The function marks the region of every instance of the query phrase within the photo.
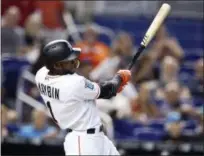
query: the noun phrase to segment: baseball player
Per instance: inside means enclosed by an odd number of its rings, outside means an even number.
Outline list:
[[[131,75],[130,70],[119,70],[115,76],[109,81],[99,83],[91,82],[84,77],[77,74],[76,71],[79,66],[80,62],[78,59],[81,50],[78,48],[74,48],[65,40],[54,40],[46,45],[43,50],[43,54],[45,58],[45,66],[38,70],[35,78],[37,86],[43,99],[47,106],[54,121],[58,124],[61,129],[66,130],[67,134],[65,138],[64,145],[65,155],[119,155],[119,153],[111,141],[103,134],[103,128],[96,105],[96,99],[108,99],[115,96],[119,92],[121,91],[130,79]]]

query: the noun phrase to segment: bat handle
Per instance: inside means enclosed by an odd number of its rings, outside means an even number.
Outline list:
[[[135,63],[137,59],[138,59],[142,52],[145,48],[144,44],[143,46],[142,44],[137,51],[137,52],[134,56],[131,62],[128,66],[128,70],[132,70],[131,69]]]
[[[128,65],[128,70],[132,70],[131,69],[133,65],[133,63],[132,63]]]

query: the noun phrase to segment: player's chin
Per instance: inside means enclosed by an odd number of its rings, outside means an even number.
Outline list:
[[[73,73],[77,72],[78,68],[76,65],[75,67],[71,69],[72,74]]]
[[[77,68],[74,68],[72,71],[72,73],[76,73],[77,72]]]

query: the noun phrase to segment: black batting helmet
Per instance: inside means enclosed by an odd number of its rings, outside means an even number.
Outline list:
[[[43,52],[43,54],[45,58],[45,65],[49,70],[56,62],[68,60],[69,61],[76,59],[79,55],[81,51],[81,49],[79,48],[73,48],[70,43],[65,40],[55,40],[50,42],[44,47]]]

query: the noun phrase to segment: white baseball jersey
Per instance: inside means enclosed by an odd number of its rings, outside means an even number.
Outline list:
[[[54,76],[48,75],[48,71],[49,71],[46,67],[42,67],[37,73],[35,78],[38,88],[43,99],[49,109],[51,114],[53,118],[57,123],[61,129],[65,129],[69,128],[74,130],[81,131],[100,126],[102,124],[99,115],[98,110],[96,107],[95,99],[97,99],[100,94],[100,88],[98,84],[90,81],[83,77],[77,74],[58,75]]]

